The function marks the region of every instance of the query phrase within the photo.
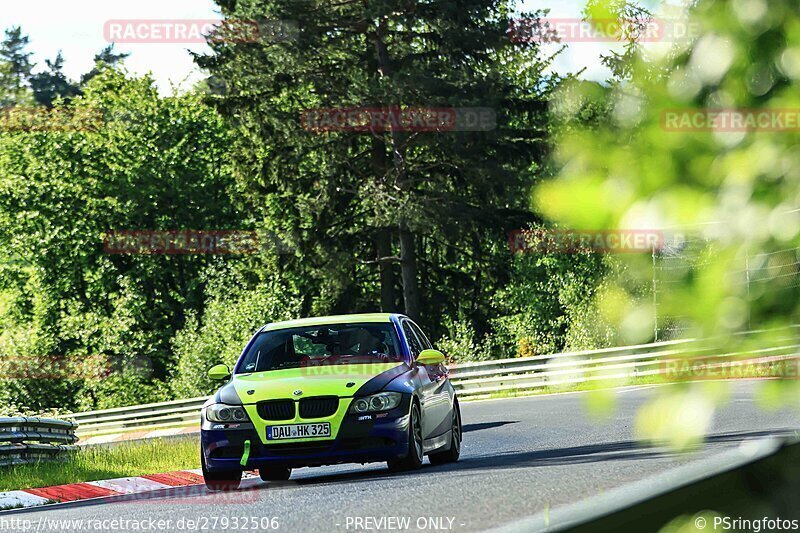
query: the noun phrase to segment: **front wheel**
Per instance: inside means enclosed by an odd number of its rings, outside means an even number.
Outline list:
[[[460,415],[460,411],[456,403],[453,410],[453,418],[451,430],[451,443],[449,449],[441,452],[433,453],[429,454],[429,459],[432,465],[436,465],[455,462],[459,460],[462,431]]]
[[[408,452],[405,457],[388,461],[388,466],[390,471],[401,471],[417,469],[421,467],[423,459],[423,443],[422,424],[419,407],[416,402],[412,402],[409,421]]]
[[[204,455],[201,451],[201,463],[204,481],[207,488],[212,491],[217,491],[234,490],[238,488],[240,484],[243,472],[241,470],[219,471],[208,471],[206,464]]]

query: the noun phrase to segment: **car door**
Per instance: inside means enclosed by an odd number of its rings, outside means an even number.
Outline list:
[[[424,368],[432,386],[428,404],[427,414],[430,427],[430,436],[435,437],[443,434],[451,429],[453,399],[455,392],[448,379],[447,368],[442,364],[434,366],[428,366]],[[417,337],[423,349],[433,349],[432,344],[417,324],[409,320],[410,325]]]
[[[432,403],[437,385],[436,381],[431,378],[427,368],[423,365],[418,365],[414,363],[416,367],[414,378],[419,395],[422,418],[422,423],[423,437],[427,439],[433,436],[432,432],[435,428],[434,420],[435,416]],[[408,345],[412,360],[416,360],[420,353],[424,349],[422,343],[414,331],[410,320],[404,318],[401,322],[401,326]]]

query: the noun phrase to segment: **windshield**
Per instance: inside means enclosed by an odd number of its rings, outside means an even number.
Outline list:
[[[365,324],[347,324],[321,325],[267,331],[259,334],[246,353],[236,372],[238,374],[311,366],[402,362],[403,358],[394,325],[390,323],[367,323]]]

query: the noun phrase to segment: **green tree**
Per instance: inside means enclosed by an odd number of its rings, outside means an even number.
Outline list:
[[[177,361],[171,385],[176,397],[186,398],[210,394],[220,385],[207,377],[207,370],[214,365],[223,363],[232,368],[246,343],[258,328],[271,321],[287,320],[298,316],[300,299],[275,277],[254,283],[245,280],[236,272],[209,272],[208,299],[201,318],[193,313],[187,321],[186,327],[177,333],[173,340]]]
[[[88,83],[93,78],[102,72],[104,68],[109,67],[113,68],[119,66],[126,58],[130,56],[130,53],[119,53],[115,51],[115,45],[112,43],[104,48],[94,56],[94,67],[89,71],[81,76],[80,85],[82,86]]]
[[[210,263],[240,260],[236,256],[118,255],[104,253],[104,235],[116,230],[241,229],[227,189],[231,181],[225,161],[228,133],[223,121],[194,94],[160,97],[151,77],[134,78],[108,67],[84,87],[84,94],[54,106],[64,122],[59,129],[0,132],[0,264],[0,324],[0,354],[7,358],[45,363],[57,355],[71,359],[89,356],[103,357],[111,375],[101,380],[15,380],[15,402],[32,407],[64,406],[73,408],[166,398],[164,385],[174,363],[170,339],[184,324],[187,313],[201,311],[206,296],[200,274]],[[102,118],[99,124],[88,119],[76,124],[73,119],[83,117]],[[125,390],[110,390],[113,383]]]
[[[31,61],[32,52],[27,51],[29,40],[28,36],[23,34],[19,25],[5,30],[5,36],[0,45],[0,107],[7,107],[13,105],[26,103],[30,97],[27,81],[30,77],[34,65]]]
[[[640,39],[647,29],[648,25],[653,19],[653,12],[631,0],[589,0],[583,11],[585,19],[589,22],[599,23],[598,29],[608,27],[607,22],[611,20],[621,21],[625,30],[619,34],[619,38],[623,45],[622,51],[611,49],[601,54],[601,62],[612,72],[612,83],[628,79],[631,74],[632,66],[637,53],[641,51]]]
[[[460,309],[484,331],[491,311],[486,297],[507,281],[511,269],[505,233],[535,220],[524,199],[546,156],[546,101],[552,85],[543,72],[548,63],[534,43],[512,43],[508,36],[510,2],[475,0],[460,2],[348,2],[335,5],[315,0],[266,0],[237,2],[217,1],[229,20],[262,19],[261,27],[275,28],[275,20],[292,31],[278,32],[262,31],[260,43],[211,40],[213,54],[197,58],[226,89],[213,99],[222,113],[233,121],[237,134],[232,148],[237,181],[245,203],[266,228],[284,235],[297,251],[285,259],[282,270],[296,272],[303,282],[304,312],[375,310],[398,310],[439,326],[444,315],[457,316]],[[362,107],[378,108],[488,108],[497,125],[484,131],[419,132],[394,129],[363,133],[348,131],[321,134],[304,128],[301,117],[308,109]]]
[[[64,59],[60,50],[56,57],[52,60],[44,60],[49,70],[34,74],[29,77],[29,82],[33,92],[33,96],[37,103],[47,107],[51,107],[57,98],[62,98],[69,99],[77,95],[80,91],[77,85],[69,80],[63,72],[63,67]]]
[[[800,6],[792,0],[746,3],[729,0],[700,0],[689,5],[688,20],[695,36],[676,39],[672,46],[635,54],[629,61],[630,81],[612,87],[609,121],[592,129],[571,129],[557,139],[556,164],[561,168],[557,179],[537,187],[534,204],[553,220],[572,228],[670,228],[710,243],[702,261],[675,270],[668,288],[659,293],[658,313],[684,316],[687,337],[721,339],[715,353],[764,349],[774,344],[776,336],[796,337],[794,330],[773,329],[798,323],[800,315],[797,263],[800,235],[797,213],[799,160],[797,152],[798,129],[758,125],[735,127],[735,116],[747,125],[746,117],[762,111],[768,117],[788,117],[786,111],[800,108]],[[693,385],[673,390],[643,411],[638,424],[644,436],[686,446],[703,437],[719,395],[715,386]],[[618,286],[607,303],[606,314],[623,337],[635,343],[653,338],[653,298]],[[798,398],[797,380],[771,380],[762,387],[764,405],[777,406]],[[632,257],[627,274],[639,284],[652,282],[652,260]],[[564,94],[563,108],[577,108],[574,95]],[[704,128],[696,120],[712,120],[716,114],[721,117]],[[748,329],[758,330],[748,336],[734,335]]]

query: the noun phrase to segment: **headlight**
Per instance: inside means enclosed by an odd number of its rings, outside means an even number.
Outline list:
[[[385,392],[370,396],[354,399],[349,410],[350,413],[362,413],[384,411],[392,409],[398,406],[402,399],[402,394],[393,392]]]
[[[206,417],[209,421],[216,422],[243,422],[249,420],[245,410],[242,406],[234,406],[223,404],[213,404],[206,409]]]

